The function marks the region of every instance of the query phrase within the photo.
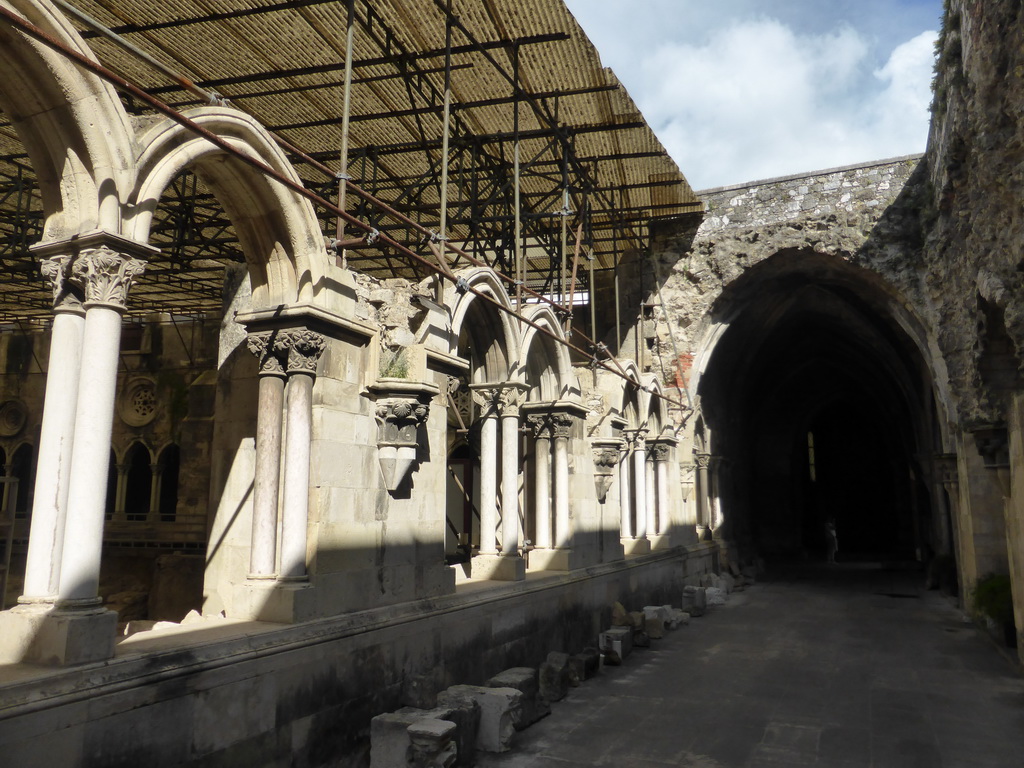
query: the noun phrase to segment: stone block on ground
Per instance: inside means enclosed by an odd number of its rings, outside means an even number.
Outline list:
[[[475,765],[477,733],[479,728],[481,715],[480,706],[472,696],[449,689],[437,695],[437,706],[428,713],[431,717],[456,723],[457,729],[456,737],[458,757],[454,765],[466,767]]]
[[[550,652],[545,662],[541,664],[539,671],[539,677],[540,697],[547,702],[561,701],[567,695],[570,683],[569,655],[561,652]]]
[[[613,627],[601,634],[599,641],[600,650],[607,655],[609,650],[614,652],[620,661],[624,660],[628,656],[632,649],[633,628],[629,627]]]
[[[661,639],[664,637],[665,629],[665,622],[660,618],[656,617],[652,617],[647,619],[644,631],[651,640]]]
[[[549,700],[545,699],[541,693],[542,685],[539,679],[538,670],[528,667],[517,667],[505,670],[487,681],[486,686],[492,688],[511,688],[519,691],[522,695],[522,703],[515,726],[516,730],[522,730],[550,713]]]
[[[702,575],[700,579],[700,586],[707,588],[720,588],[720,579],[718,575],[712,572],[710,572]]]
[[[693,617],[697,617],[702,616],[705,612],[707,604],[706,593],[704,587],[684,586],[682,598],[682,610],[686,612]]]
[[[725,605],[727,601],[727,594],[723,589],[715,587],[709,587],[705,590],[707,603],[709,605]]]
[[[584,649],[581,653],[573,655],[570,659],[570,663],[576,671],[578,680],[583,681],[590,679],[599,673],[600,669],[600,652],[597,648],[589,647]]]
[[[409,725],[407,730],[410,742],[409,754],[406,765],[412,768],[451,768],[457,764],[456,724],[447,721],[432,719],[421,719]]]
[[[728,573],[724,573],[719,576],[720,582],[720,587],[728,594],[735,590],[736,581],[732,575]]]
[[[399,768],[407,765],[410,743],[408,726],[424,717],[424,711],[407,708],[405,711],[381,714],[371,719],[370,738],[371,745],[370,758],[370,768]]]
[[[524,697],[520,691],[510,688],[494,688],[479,686],[459,685],[448,688],[446,693],[459,696],[464,695],[474,699],[480,707],[480,723],[477,732],[476,746],[479,751],[492,752],[504,752],[509,750],[515,733],[515,723],[520,720]]]
[[[670,608],[669,620],[666,623],[666,628],[672,630],[685,626],[689,623],[690,618],[690,614],[680,609]]]
[[[641,629],[645,626],[646,618],[642,611],[634,611],[628,613],[629,625],[635,629]]]
[[[649,648],[651,645],[651,639],[649,635],[642,630],[634,630],[633,639],[633,644],[634,648]]]
[[[612,627],[621,626],[629,626],[629,622],[627,613],[623,605],[617,601],[612,604],[611,623]]]

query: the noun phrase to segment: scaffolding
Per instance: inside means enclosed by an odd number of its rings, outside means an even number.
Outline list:
[[[224,100],[254,116],[278,137],[313,197],[333,204],[317,206],[325,239],[345,266],[378,277],[420,278],[481,262],[501,273],[517,306],[539,296],[561,307],[568,330],[571,306],[588,303],[592,336],[598,312],[619,318],[618,270],[625,254],[645,253],[650,219],[699,213],[702,206],[629,97],[560,0],[293,0],[257,6],[232,0],[190,5],[138,1],[82,0],[72,8],[59,0],[105,66],[145,93],[122,95],[128,111],[141,116],[155,114],[152,96],[176,109]],[[150,241],[161,249],[131,294],[131,312],[197,315],[221,312],[223,273],[228,263],[244,261],[229,220],[201,180],[188,172],[174,181],[161,200]],[[41,202],[31,167],[11,124],[0,123],[0,322],[50,317],[50,294],[27,247],[42,236]],[[613,273],[614,307],[598,308],[595,286],[602,273]]]

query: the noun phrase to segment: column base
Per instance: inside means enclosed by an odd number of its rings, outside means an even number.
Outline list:
[[[622,541],[625,556],[646,554],[651,551],[651,542],[646,538],[623,538]]]
[[[520,556],[506,556],[494,554],[481,554],[472,559],[471,567],[472,579],[478,579],[504,581],[519,581],[525,579],[526,569],[525,560]]]
[[[56,666],[69,666],[107,660],[114,656],[118,614],[102,607],[75,609],[57,609],[51,603],[22,604],[0,614],[0,662],[9,664],[26,663]]]
[[[568,571],[572,569],[572,549],[541,548],[530,551],[528,557],[530,571]]]
[[[656,535],[648,535],[652,552],[653,551],[659,551],[669,549],[673,547],[672,537],[668,534],[658,534]]]
[[[234,606],[231,617],[247,620],[289,624],[299,623],[315,618],[315,595],[310,582],[291,582],[268,579],[250,579],[235,587]]]

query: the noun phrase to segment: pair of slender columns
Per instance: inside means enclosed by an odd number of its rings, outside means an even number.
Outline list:
[[[572,536],[570,520],[568,442],[573,419],[569,414],[558,412],[529,415],[528,420],[533,429],[535,441],[535,471],[534,506],[536,517],[536,546],[541,549],[559,548],[566,549],[572,546]]]
[[[647,430],[638,429],[624,433],[625,443],[619,465],[619,479],[621,522],[621,537],[626,538],[642,539],[647,537],[649,513],[647,493],[648,485],[647,481],[646,434]],[[633,525],[634,519],[633,510],[635,509],[635,531]]]
[[[473,397],[482,411],[481,440],[480,554],[496,554],[498,518],[497,496],[499,474],[498,421],[501,429],[500,472],[501,512],[501,555],[511,557],[518,556],[521,538],[519,511],[518,477],[520,408],[525,397],[525,389],[516,385],[473,387]]]
[[[98,586],[121,327],[127,294],[134,279],[145,270],[145,262],[129,255],[148,251],[148,247],[124,241],[118,251],[105,244],[80,250],[76,256],[60,255],[42,260],[42,270],[53,286],[55,311],[37,465],[34,502],[22,603],[56,602],[60,607],[99,607]]]
[[[247,346],[259,361],[258,413],[249,578],[300,581],[307,579],[306,562],[312,409],[312,390],[317,362],[327,343],[322,335],[303,329],[291,329],[250,333]],[[279,505],[281,512],[280,568],[277,565],[278,546],[277,539]],[[283,428],[287,412],[287,430]]]

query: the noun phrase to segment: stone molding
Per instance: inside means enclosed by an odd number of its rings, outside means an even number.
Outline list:
[[[72,262],[69,282],[81,288],[84,295],[83,306],[87,309],[91,306],[105,306],[123,312],[126,307],[127,295],[135,279],[145,271],[146,262],[121,253],[105,245],[97,247],[85,250]]]

